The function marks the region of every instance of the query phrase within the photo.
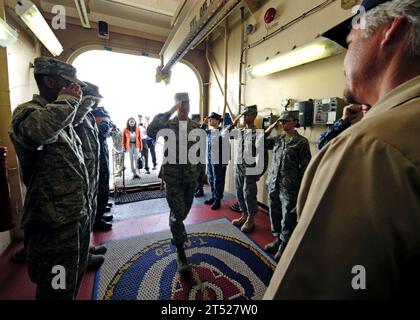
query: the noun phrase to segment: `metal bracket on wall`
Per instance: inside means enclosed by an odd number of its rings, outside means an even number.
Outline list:
[[[219,25],[216,29],[219,34],[222,38],[223,39],[225,39],[225,30],[226,30],[225,26]]]

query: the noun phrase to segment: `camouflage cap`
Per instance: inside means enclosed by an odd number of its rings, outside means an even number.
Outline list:
[[[84,82],[86,85],[87,86],[83,88],[83,94],[86,95],[94,96],[99,98],[103,98],[99,91],[99,87],[89,82],[85,81]]]
[[[177,102],[189,102],[189,97],[188,93],[184,92],[180,93],[176,93],[174,98],[175,98],[176,103]]]
[[[250,106],[246,106],[243,112],[242,111],[242,115],[256,115],[258,114],[257,107],[256,105],[252,105]]]
[[[279,120],[284,120],[288,121],[299,120],[299,111],[285,111],[281,113]]]
[[[64,62],[54,58],[46,57],[37,57],[34,61],[34,74],[51,75],[55,75],[60,76],[65,79],[71,82],[78,84],[82,87],[84,87],[87,85],[85,83],[77,79],[77,71],[75,67],[70,64]]]
[[[197,120],[195,119],[201,120],[201,118],[200,114],[192,114],[191,116],[191,120]]]

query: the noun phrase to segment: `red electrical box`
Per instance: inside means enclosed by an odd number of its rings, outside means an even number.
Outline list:
[[[264,20],[266,24],[270,24],[274,19],[276,17],[277,11],[275,8],[269,8],[266,12],[264,16]]]

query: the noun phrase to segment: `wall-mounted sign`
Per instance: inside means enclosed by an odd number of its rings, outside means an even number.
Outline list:
[[[209,10],[209,9],[213,3],[214,2],[220,2],[216,4],[216,8],[224,4],[222,3],[226,1],[205,0],[201,0],[204,2],[199,7],[198,11],[191,21],[190,22],[190,31],[194,31],[195,28],[196,30],[197,25],[197,21],[198,21],[204,17],[205,17]],[[215,9],[213,8],[212,8],[213,10]]]

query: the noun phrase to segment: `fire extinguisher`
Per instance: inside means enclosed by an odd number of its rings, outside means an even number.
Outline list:
[[[12,229],[14,226],[14,219],[12,211],[11,199],[11,195],[10,190],[8,179],[7,153],[7,147],[0,147],[0,232],[6,231]]]

